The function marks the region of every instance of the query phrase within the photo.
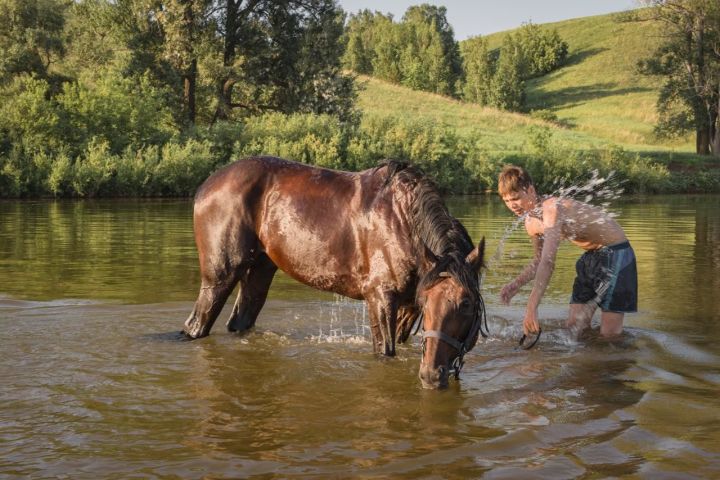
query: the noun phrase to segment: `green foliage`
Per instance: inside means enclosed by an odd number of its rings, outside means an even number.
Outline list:
[[[343,57],[343,65],[359,73],[370,74],[394,83],[399,83],[414,89],[455,96],[458,91],[462,68],[458,45],[454,38],[454,32],[446,20],[446,8],[424,4],[409,7],[400,23],[394,23],[391,16],[365,10],[350,17],[344,38],[347,48]]]
[[[395,117],[385,117],[365,116],[357,134],[351,139],[348,147],[347,162],[354,169],[370,168],[383,159],[396,159],[407,160],[419,166],[435,180],[441,188],[458,192],[467,191],[470,187],[470,179],[465,170],[464,160],[467,156],[467,146],[464,140],[457,136],[454,130],[426,121]]]
[[[554,137],[551,129],[547,127],[533,127],[529,132],[525,156],[517,161],[527,169],[540,191],[548,193],[554,192],[559,186],[582,185],[593,173],[605,178],[613,177],[614,186],[623,188],[625,192],[660,192],[669,190],[670,173],[665,166],[619,148],[581,151],[557,141]]]
[[[698,154],[711,154],[720,156],[720,51],[720,4],[715,0],[679,0],[665,1],[657,0],[650,3],[655,3],[654,16],[665,25],[664,41],[651,57],[639,62],[640,71],[644,74],[662,76],[665,80],[657,104],[659,119],[655,132],[661,136],[678,136],[691,131],[696,132],[696,150]]]
[[[155,167],[153,174],[155,187],[154,193],[162,195],[188,196],[193,194],[198,186],[216,169],[217,165],[211,154],[211,148],[209,144],[191,139],[182,145],[172,142],[166,144],[162,147],[160,160]]]
[[[504,36],[501,48],[496,56],[489,52],[487,41],[479,36],[469,39],[461,44],[465,82],[463,88],[463,96],[465,100],[506,110],[519,111],[523,109],[525,104],[525,80],[547,74],[562,65],[568,55],[568,44],[562,40],[556,30],[550,31],[529,23],[516,32]]]
[[[61,196],[70,195],[72,192],[73,164],[69,156],[62,152],[61,154],[51,159],[50,171],[47,180],[47,188],[50,193],[55,196]]]
[[[392,17],[365,9],[355,14],[350,15],[346,25],[343,40],[346,45],[345,51],[342,58],[342,63],[343,67],[361,74],[372,74],[375,55],[375,49],[381,30],[380,24],[392,24]]]
[[[380,21],[377,27],[376,40],[374,46],[374,52],[371,63],[373,75],[393,83],[398,83],[403,79],[400,60],[401,53],[404,49],[405,44],[403,27],[388,21]]]
[[[108,70],[99,74],[85,75],[76,82],[67,82],[62,93],[57,98],[59,106],[64,111],[66,139],[77,151],[82,151],[95,139],[103,139],[113,154],[118,154],[129,146],[139,146],[165,143],[176,131],[171,110],[166,103],[166,92],[155,87],[146,74],[135,78],[121,76],[119,72]]]
[[[531,118],[532,118],[552,123],[559,123],[559,118],[555,113],[550,110],[544,109],[540,109],[538,110],[531,110],[529,114]]]
[[[513,41],[511,37],[508,37],[502,47],[496,70],[491,82],[491,89],[489,95],[489,103],[490,105],[503,110],[518,111],[523,107],[525,96],[525,85],[522,79],[524,66],[524,58],[522,53]]]
[[[63,54],[64,48],[61,36],[64,25],[64,18],[63,14],[67,3],[59,0],[0,0],[0,83],[9,81],[13,76],[20,74],[34,74],[40,77],[48,77],[48,66],[51,61]]]
[[[196,7],[197,39],[183,58],[197,61],[198,122],[186,126],[180,117],[186,61],[171,61],[169,38],[157,2],[141,0],[84,0],[68,3],[62,49],[37,49],[47,68],[7,69],[0,86],[0,196],[70,196],[189,195],[214,170],[241,156],[272,154],[326,167],[350,170],[372,167],[387,157],[412,161],[431,175],[445,192],[477,192],[493,188],[503,162],[525,163],[549,188],[554,178],[579,178],[590,169],[618,172],[630,191],[718,191],[718,175],[700,170],[673,174],[656,158],[612,147],[592,134],[551,126],[567,116],[557,99],[579,106],[601,100],[603,91],[586,93],[564,83],[555,99],[539,96],[545,85],[580,74],[585,79],[606,78],[604,74],[572,73],[585,62],[580,54],[566,74],[525,80],[532,64],[526,43],[543,52],[540,28],[527,28],[528,35],[513,31],[501,49],[493,37],[463,41],[464,82],[459,74],[457,48],[443,8],[424,5],[410,8],[400,24],[390,17],[366,12],[351,17],[342,44],[342,14],[332,0],[246,3],[247,11],[235,12],[233,36],[225,14],[241,2],[215,2],[218,15],[209,15],[202,0],[175,4]],[[460,93],[469,101],[516,110],[525,108],[523,81],[534,90],[531,116],[511,114],[388,85],[380,96],[374,79],[363,103],[363,118],[355,107],[354,78],[340,74],[340,59],[344,44],[347,48],[343,61],[357,71],[370,71],[401,84],[449,95]],[[18,50],[32,44],[12,40],[14,47],[0,52],[3,69]],[[23,2],[0,0],[0,6],[48,6],[53,0]],[[590,59],[603,56],[609,48],[584,45]],[[581,23],[572,45],[586,39],[587,23]],[[41,34],[56,35],[51,23]],[[536,72],[548,63],[537,61]],[[559,45],[558,34],[548,44]],[[30,37],[38,32],[25,28]]]
[[[62,112],[56,103],[48,99],[50,84],[45,80],[24,74],[13,78],[11,83],[0,89],[0,117],[2,121],[0,125],[0,154],[14,151],[17,155],[31,157],[34,153],[58,149],[63,145],[62,134]]]
[[[94,197],[107,185],[112,176],[117,159],[114,155],[110,154],[110,147],[108,141],[93,139],[82,156],[78,157],[73,167],[71,185],[75,193],[80,196]]]
[[[511,37],[514,44],[519,53],[523,67],[522,78],[525,80],[547,74],[561,66],[566,60],[568,52],[568,44],[560,38],[557,30],[550,30],[528,22]]]
[[[417,65],[427,70],[427,82],[421,90],[453,96],[457,93],[458,88],[457,84],[462,75],[462,63],[458,44],[454,38],[454,32],[447,20],[447,8],[427,4],[409,7],[403,17],[403,23],[406,27],[406,49],[414,53],[405,59],[413,66],[412,71],[417,75]]]
[[[333,0],[318,0],[308,1],[294,0],[283,2],[262,0],[253,2],[217,2],[220,38],[220,47],[202,58],[198,67],[207,69],[210,74],[206,81],[212,84],[216,95],[217,105],[213,120],[226,120],[234,118],[233,110],[256,114],[269,111],[335,114],[345,121],[352,121],[356,115],[353,107],[355,95],[353,78],[345,75],[340,68],[344,45],[342,41],[344,15]],[[209,38],[216,39],[214,32]]]
[[[338,119],[327,115],[317,115],[295,114],[291,115],[275,114],[267,114],[247,119],[235,151],[236,158],[254,155],[273,155],[296,160],[304,163],[333,168],[342,168],[346,166],[344,160],[344,147],[347,135]]]
[[[463,98],[467,101],[477,103],[483,105],[490,105],[492,82],[495,67],[494,60],[489,52],[487,42],[482,36],[476,36],[461,43],[460,46],[463,62],[463,67],[465,75],[465,81],[463,85]]]

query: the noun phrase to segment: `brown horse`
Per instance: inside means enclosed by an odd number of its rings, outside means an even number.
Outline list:
[[[476,344],[485,313],[479,285],[479,271],[483,264],[484,238],[475,249],[466,230],[448,211],[432,182],[416,169],[400,162],[386,162],[378,167],[356,173],[328,170],[272,157],[254,157],[235,162],[210,176],[196,193],[194,208],[194,230],[199,256],[202,283],[197,301],[183,329],[189,338],[206,337],[236,283],[240,283],[239,293],[226,327],[229,331],[242,332],[253,326],[263,305],[277,267],[305,285],[367,301],[374,351],[393,357],[396,343],[406,341],[416,320],[422,315],[423,353],[419,375],[425,388],[446,387],[450,372],[459,375],[464,354]]]

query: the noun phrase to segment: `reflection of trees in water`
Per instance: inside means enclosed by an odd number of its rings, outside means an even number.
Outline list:
[[[148,303],[169,300],[190,299],[197,287],[197,256],[192,237],[192,203],[188,200],[159,201],[143,200],[114,200],[91,201],[0,202],[0,275],[17,280],[6,285],[4,292],[16,296],[35,298],[119,298],[127,301]]]
[[[696,207],[695,236],[695,262],[694,283],[697,299],[696,308],[698,318],[705,318],[714,325],[720,318],[720,303],[716,297],[720,289],[720,197],[710,197],[708,201]]]

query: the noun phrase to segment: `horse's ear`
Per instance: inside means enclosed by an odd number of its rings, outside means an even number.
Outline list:
[[[466,262],[470,265],[473,270],[479,273],[481,268],[485,267],[484,259],[485,247],[485,237],[483,236],[478,246],[470,252],[466,258]]]
[[[421,259],[423,270],[430,271],[438,264],[439,260],[437,256],[425,245],[423,245],[424,249],[424,254],[422,259]]]

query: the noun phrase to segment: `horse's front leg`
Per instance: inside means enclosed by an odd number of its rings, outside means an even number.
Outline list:
[[[397,300],[393,294],[385,292],[377,292],[366,296],[370,320],[373,345],[374,351],[390,357],[395,355],[396,329],[398,309]]]

